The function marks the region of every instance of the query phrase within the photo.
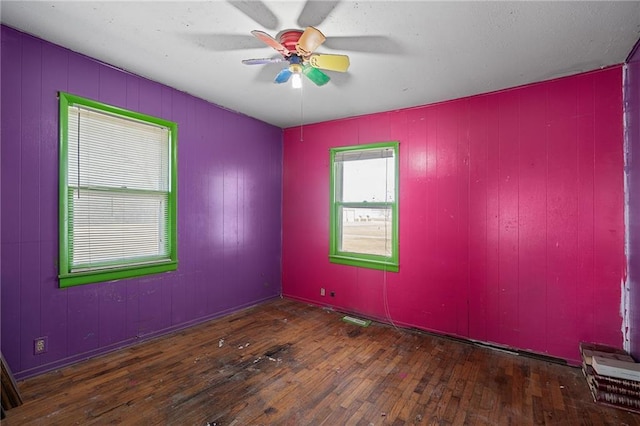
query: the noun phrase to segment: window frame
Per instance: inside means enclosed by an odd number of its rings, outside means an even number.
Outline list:
[[[388,141],[368,144],[330,148],[330,226],[329,259],[331,263],[395,272],[399,271],[399,157],[399,141]],[[343,177],[337,171],[337,163],[335,159],[336,154],[348,151],[357,151],[379,149],[392,148],[394,152],[395,176],[394,201],[377,203],[369,202],[344,202],[336,199],[338,192],[337,185],[343,183],[338,181]],[[344,206],[363,208],[390,207],[392,216],[391,249],[391,256],[385,256],[343,251],[339,250],[342,220],[339,209]]]
[[[86,284],[116,280],[177,270],[177,123],[152,116],[117,107],[64,92],[59,92],[59,201],[59,269],[58,274],[60,288]],[[167,258],[158,261],[139,264],[125,263],[110,263],[109,267],[95,270],[71,271],[69,222],[72,206],[69,202],[68,142],[68,114],[69,108],[77,105],[125,119],[165,127],[169,130],[169,182],[167,202],[167,232],[169,252]]]

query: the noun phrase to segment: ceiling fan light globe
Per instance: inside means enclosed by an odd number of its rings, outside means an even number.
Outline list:
[[[296,73],[294,74],[293,74],[291,79],[292,83],[292,88],[296,89],[300,89],[302,86],[302,80],[301,75],[300,73]]]

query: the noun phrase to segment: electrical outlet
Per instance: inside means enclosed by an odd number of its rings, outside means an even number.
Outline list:
[[[40,337],[35,339],[34,340],[34,355],[37,355],[42,354],[47,352],[47,337]]]
[[[320,289],[320,294],[321,296],[325,296],[325,289],[323,288]]]

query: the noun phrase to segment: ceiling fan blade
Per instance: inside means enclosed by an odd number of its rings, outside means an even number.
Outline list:
[[[248,59],[242,60],[242,63],[248,65],[258,65],[271,63],[286,62],[286,59],[282,58],[261,58],[257,59]]]
[[[311,66],[305,66],[302,71],[305,76],[306,76],[313,82],[317,85],[320,86],[324,85],[330,81],[330,77],[319,69]]]
[[[319,30],[311,26],[306,28],[302,35],[300,37],[296,45],[297,54],[304,57],[308,56],[327,39]]]
[[[344,87],[348,86],[352,78],[352,74],[348,72],[344,72],[346,73],[337,73],[331,76],[331,81],[332,85],[338,88]]]
[[[213,34],[207,33],[183,33],[182,36],[197,47],[215,51],[225,51],[245,49],[252,49],[264,47],[264,44],[254,37],[249,34],[243,34],[245,35],[222,33]]]
[[[333,71],[342,72],[346,72],[350,66],[349,57],[345,55],[327,54],[312,54],[309,59],[309,63],[312,67],[317,68]]]
[[[279,84],[287,82],[293,73],[288,68],[284,68],[279,72],[274,81],[274,82]]]
[[[257,83],[264,84],[274,84],[274,78],[284,67],[282,63],[269,63],[262,65],[258,66],[246,67],[252,71],[253,81]],[[341,77],[344,74],[340,74]],[[345,73],[345,75],[349,73]]]
[[[297,20],[298,26],[302,28],[310,26],[318,26],[327,18],[340,1],[332,1],[322,0],[324,1],[307,0]]]
[[[342,51],[354,51],[372,53],[397,54],[402,54],[405,50],[403,46],[395,40],[387,36],[365,35],[359,36],[333,36],[329,38],[325,44],[326,48]]]
[[[244,14],[263,27],[274,31],[279,25],[278,17],[261,1],[254,0],[250,1],[236,0],[228,0],[229,5],[230,4]]]
[[[269,46],[270,46],[279,52],[284,56],[287,57],[291,55],[291,52],[278,41],[268,34],[262,31],[254,30],[250,33]]]

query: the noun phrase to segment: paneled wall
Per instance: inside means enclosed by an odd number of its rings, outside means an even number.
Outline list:
[[[17,377],[23,377],[242,308],[279,295],[281,291],[282,130],[242,115],[228,111],[189,95],[103,64],[91,59],[3,26],[1,36],[2,143],[1,148],[1,350]],[[58,90],[178,122],[178,271],[140,278],[60,289],[57,280],[58,236]],[[34,355],[34,339],[46,335],[48,347],[46,354]]]
[[[627,218],[628,234],[628,286],[630,341],[630,350],[636,360],[640,360],[640,41],[635,47],[628,59],[624,84],[625,110],[625,134],[627,145],[626,166],[628,182],[628,214]]]
[[[299,127],[284,130],[283,244],[283,295],[308,302],[326,305],[410,327],[439,332],[578,361],[580,340],[622,346],[621,287],[625,277],[623,194],[622,68],[618,66],[608,69],[444,103],[305,126],[301,142]],[[329,147],[400,140],[400,272],[391,273],[333,264],[328,262],[329,222]],[[327,296],[320,296],[320,288],[326,288]]]

